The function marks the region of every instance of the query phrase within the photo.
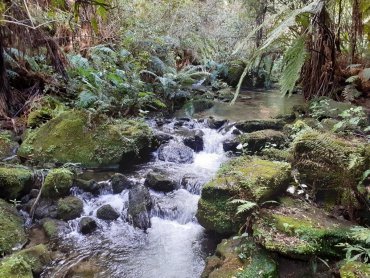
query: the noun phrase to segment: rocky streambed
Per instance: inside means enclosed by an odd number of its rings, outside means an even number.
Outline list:
[[[344,250],[340,243],[369,244],[351,236],[359,221],[366,225],[366,178],[360,179],[369,167],[369,145],[365,140],[345,138],[334,135],[327,123],[328,118],[318,119],[306,116],[313,112],[303,107],[293,107],[294,102],[283,108],[291,112],[277,117],[278,110],[271,114],[262,109],[250,119],[244,115],[233,115],[233,122],[222,118],[193,119],[179,114],[177,118],[121,121],[108,121],[104,119],[92,119],[89,114],[73,111],[63,113],[27,132],[16,156],[10,158],[34,168],[6,163],[0,167],[0,198],[13,201],[18,211],[8,202],[0,200],[0,221],[1,225],[0,250],[5,257],[0,261],[0,277],[261,277],[331,277],[337,275],[344,277],[367,277],[370,268],[359,262],[343,262]],[[1,138],[6,158],[17,147],[8,133]],[[255,104],[268,106],[272,95],[265,95],[265,103],[259,95]],[[340,109],[329,118],[339,122]],[[51,170],[40,170],[37,165],[50,166]],[[75,162],[82,163],[82,169]]]

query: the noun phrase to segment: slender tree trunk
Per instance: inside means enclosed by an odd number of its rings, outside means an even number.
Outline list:
[[[361,0],[353,0],[352,11],[352,23],[350,35],[350,63],[356,63],[357,40],[361,37],[362,33],[362,15],[360,9]]]
[[[9,107],[8,105],[11,99],[11,97],[8,84],[4,54],[4,48],[3,31],[1,27],[0,28],[0,117],[7,117],[9,112]]]

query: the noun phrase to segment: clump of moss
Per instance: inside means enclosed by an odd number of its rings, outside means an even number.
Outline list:
[[[238,138],[238,140],[241,144],[246,145],[246,149],[253,154],[255,153],[259,153],[263,148],[271,146],[282,147],[287,143],[287,138],[285,134],[279,131],[268,129],[262,130],[249,133],[240,135]]]
[[[240,157],[230,161],[221,167],[215,178],[204,186],[198,208],[197,217],[200,224],[204,226],[207,230],[211,230],[221,234],[231,234],[237,232],[243,221],[241,216],[235,217],[236,205],[229,202],[233,199],[243,199],[255,202],[262,202],[272,198],[287,187],[291,179],[290,172],[290,164],[283,162],[274,162],[265,160],[255,157]]]
[[[11,132],[7,131],[0,131],[0,160],[12,156],[15,152],[16,148],[18,147],[18,143],[13,140]]]
[[[357,278],[370,277],[370,265],[365,263],[362,263],[357,261],[353,261],[351,262],[344,262],[340,268],[339,273],[340,271],[340,277],[343,278]]]
[[[23,222],[16,209],[6,202],[0,198],[0,254],[8,254],[12,252],[12,249],[22,244],[26,241],[26,235],[23,226]]]
[[[38,245],[27,249],[23,250],[12,255],[2,260],[0,264],[0,278],[30,278],[34,277],[33,274],[40,275],[45,265],[51,261],[51,257],[45,245]]]
[[[42,190],[42,195],[43,197],[55,199],[55,198],[62,197],[68,195],[71,187],[72,187],[73,183],[73,174],[70,170],[61,168],[57,169],[54,169],[49,172],[45,180]]]
[[[20,167],[8,166],[10,167],[0,167],[0,197],[8,200],[13,199],[19,198],[30,190],[33,182],[33,175],[32,171],[26,168]]]
[[[69,162],[80,163],[84,166],[98,167],[99,166],[107,166],[119,163],[124,156],[133,153],[139,154],[142,149],[146,148],[150,145],[152,133],[148,125],[140,120],[118,120],[112,123],[102,117],[93,117],[86,112],[73,110],[60,114],[35,130],[28,131],[25,140],[18,151],[18,155],[25,158],[29,158],[39,163],[54,162],[65,163]]]
[[[291,149],[282,149],[284,150],[273,148],[267,148],[263,149],[261,154],[263,159],[265,159],[275,161],[280,161],[289,162],[289,163],[293,161],[293,156],[290,150]]]
[[[53,118],[54,118],[61,113],[66,110],[66,108],[61,102],[54,98],[49,96],[45,96],[36,106],[32,107],[31,111],[28,116],[27,119],[27,126],[31,128],[36,128],[40,126]]]
[[[42,226],[46,234],[49,238],[55,238],[58,234],[58,225],[56,221],[57,220],[51,219],[47,219],[43,222]]]
[[[57,209],[58,217],[61,219],[66,221],[74,219],[80,216],[83,211],[83,202],[78,198],[73,196],[69,196],[58,201]]]

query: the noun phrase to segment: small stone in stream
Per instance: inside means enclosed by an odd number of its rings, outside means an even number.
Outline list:
[[[148,188],[141,185],[133,187],[129,192],[128,218],[128,219],[133,225],[133,226],[141,229],[146,230],[151,227],[151,223],[149,215],[150,211],[152,207],[152,200]]]
[[[125,175],[119,173],[115,173],[111,178],[111,182],[113,191],[113,194],[118,194],[122,192],[123,190],[132,188],[133,184],[134,183],[125,176]]]
[[[148,173],[148,174],[145,181],[145,186],[146,186],[156,191],[170,192],[171,191],[175,190],[177,187],[177,183],[173,180],[168,177],[163,173],[159,172],[154,172],[155,171]]]
[[[163,161],[178,163],[192,163],[194,158],[193,157],[193,150],[185,145],[173,143],[168,143],[170,144],[165,144],[160,146],[158,150],[158,158]]]
[[[202,151],[204,147],[203,144],[204,144],[203,137],[204,133],[200,130],[196,130],[194,134],[194,136],[187,137],[183,139],[184,144],[192,149],[197,152]]]
[[[72,196],[70,196],[59,200],[57,206],[57,214],[59,219],[66,221],[74,219],[80,216],[83,211],[83,202],[79,198]]]
[[[154,145],[158,146],[162,144],[168,143],[172,138],[173,140],[173,136],[162,132],[156,132],[158,133],[154,134],[153,141],[154,141]]]
[[[240,143],[234,139],[235,140],[227,140],[223,142],[223,148],[225,152],[231,151],[232,152],[236,152],[237,150],[237,148]]]
[[[30,194],[30,198],[36,198],[38,196],[39,192],[39,190],[37,189],[33,189],[31,190],[29,196]]]
[[[94,180],[87,180],[77,179],[74,181],[74,185],[83,190],[86,192],[89,192],[94,194],[95,195],[99,194],[100,188],[101,190],[101,185],[97,182]]]
[[[97,218],[104,220],[116,220],[120,215],[111,205],[107,204],[102,206],[97,210],[96,216],[97,214]]]
[[[92,218],[90,217],[84,217],[80,220],[79,225],[79,231],[83,234],[88,234],[93,232],[97,227],[96,221]]]
[[[240,131],[241,130],[236,129],[235,128],[232,132],[233,135],[239,135],[243,133]]]
[[[227,121],[228,120],[216,120],[212,118],[209,118],[207,122],[208,122],[208,124],[209,128],[214,129],[218,129],[222,127]]]

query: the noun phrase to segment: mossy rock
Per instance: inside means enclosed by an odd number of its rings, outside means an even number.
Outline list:
[[[207,263],[204,271],[201,277],[204,278],[208,277],[211,278],[229,278],[231,277],[246,278],[254,277],[259,278],[273,278],[278,277],[278,272],[277,265],[273,258],[260,248],[250,239],[244,237],[242,238],[235,238],[225,239],[217,246],[216,255],[207,259]]]
[[[12,166],[4,166],[0,167],[0,197],[8,200],[15,199],[22,197],[22,195],[27,194],[31,189],[33,182],[33,172],[27,168],[21,167]]]
[[[309,104],[309,114],[313,117],[318,119],[331,118],[336,119],[340,118],[339,115],[345,111],[350,109],[352,108],[356,108],[356,106],[348,102],[349,103],[334,101],[334,100],[327,97],[319,97],[321,98],[313,99]]]
[[[21,217],[15,208],[0,198],[0,255],[4,254],[8,254],[12,252],[13,248],[18,248],[25,243],[27,239],[26,236],[23,225],[23,221]]]
[[[341,278],[365,278],[370,277],[370,264],[366,263],[362,263],[357,261],[352,261],[354,262],[344,262],[340,268],[339,272]]]
[[[244,61],[240,60],[235,60],[226,64],[226,73],[224,77],[223,78],[227,83],[227,84],[231,86],[236,87],[245,68],[246,64]],[[252,78],[250,74],[248,74],[244,79],[243,84],[241,85],[250,87],[253,85]]]
[[[293,155],[290,149],[282,149],[270,148],[266,148],[262,150],[261,155],[263,159],[275,161],[282,161],[291,163],[293,160]]]
[[[7,131],[0,131],[0,160],[2,160],[11,156],[15,154],[15,152],[18,147],[19,146],[17,142],[14,141],[11,132]]]
[[[69,227],[67,223],[63,221],[55,219],[45,218],[41,221],[42,227],[43,229],[48,238],[53,240],[59,238],[57,237],[61,234],[63,234],[69,231]]]
[[[73,184],[73,174],[70,170],[61,168],[57,169],[54,169],[49,172],[45,179],[45,181],[42,190],[42,196],[46,198],[57,199],[55,198],[63,197],[68,195]]]
[[[261,130],[245,134],[238,136],[237,140],[252,154],[260,153],[263,148],[267,147],[271,147],[271,146],[279,148],[283,147],[287,143],[288,139],[286,135],[282,132],[270,129]]]
[[[329,216],[322,210],[302,201],[289,198],[283,198],[281,206],[271,209],[261,209],[259,217],[253,225],[253,236],[263,247],[270,251],[276,252],[289,257],[299,259],[308,259],[314,256],[326,256],[337,257],[342,255],[342,249],[336,246],[337,244],[351,241],[349,234],[350,230],[353,226],[350,222],[343,220],[338,220]]]
[[[315,185],[316,195],[319,202],[323,202],[326,205],[331,206],[335,204],[350,205],[353,207],[360,206],[354,196],[359,192],[355,192],[357,185],[363,174],[369,168],[370,162],[370,144],[365,144],[347,141],[328,134],[310,130],[299,135],[293,142],[294,166],[298,169],[302,181],[311,185]]]
[[[197,218],[200,224],[208,230],[214,231],[221,234],[231,234],[237,232],[241,225],[244,224],[241,216],[235,218],[236,208],[236,204],[230,204],[231,199],[243,199],[259,203],[270,199],[287,188],[291,179],[290,170],[290,164],[283,162],[275,162],[259,159],[261,158],[244,156],[232,160],[223,165],[215,178],[204,186],[198,206]]]
[[[260,120],[248,120],[243,122],[239,122],[235,124],[235,127],[244,132],[250,133],[251,132],[268,129],[277,130],[282,130],[285,124],[284,120],[278,119],[262,119]]]
[[[0,263],[0,278],[33,278],[35,273],[36,276],[40,275],[43,269],[47,264],[51,262],[51,256],[45,245],[38,245],[18,252],[10,256],[3,259]]]
[[[29,130],[25,139],[17,152],[20,157],[31,159],[36,162],[43,163],[51,162],[64,163],[72,162],[75,163],[80,163],[84,166],[91,167],[108,166],[117,164],[128,155],[134,154],[138,156],[141,150],[146,149],[150,145],[152,134],[151,130],[147,124],[140,120],[116,120],[114,123],[110,122],[102,116],[95,118],[87,113],[82,111],[73,110],[60,114],[35,130]]]
[[[83,210],[83,202],[78,197],[72,196],[71,196],[58,200],[57,210],[58,216],[58,218],[63,220],[66,221],[71,220],[77,218],[82,214]]]

